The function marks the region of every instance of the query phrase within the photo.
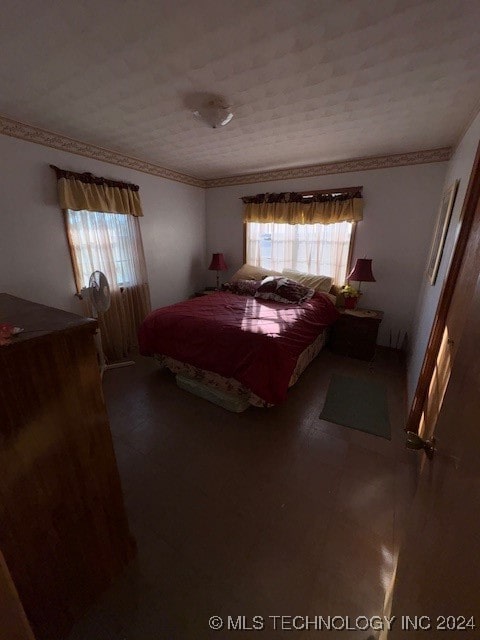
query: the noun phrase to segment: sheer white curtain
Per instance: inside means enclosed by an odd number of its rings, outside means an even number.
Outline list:
[[[129,214],[107,213],[81,210],[77,211],[66,209],[67,230],[75,276],[76,284],[79,291],[88,284],[91,273],[96,270],[104,272],[109,282],[111,293],[111,306],[101,319],[103,345],[105,353],[110,359],[121,358],[127,355],[136,344],[136,336],[139,325],[150,310],[150,301],[145,260],[138,217]]]
[[[138,218],[125,214],[67,210],[67,222],[69,234],[78,268],[79,283],[80,287],[88,286],[88,281],[93,270],[99,270],[104,272],[108,279],[112,290],[131,285],[141,284],[147,281],[144,253],[141,238]]]
[[[257,266],[280,271],[285,268],[293,269],[318,275],[325,275],[333,277],[335,283],[339,285],[345,282],[353,224],[349,222],[342,222],[330,224],[293,224],[247,222],[246,245],[246,257],[247,263]]]

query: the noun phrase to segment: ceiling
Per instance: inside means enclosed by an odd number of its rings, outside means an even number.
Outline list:
[[[3,0],[0,27],[0,114],[39,127],[204,179],[261,171],[454,145],[480,102],[480,3],[476,0],[224,0],[77,0],[68,4],[62,0],[31,1]],[[193,117],[190,106],[203,91],[224,95],[234,107],[235,119],[225,128],[211,129]]]

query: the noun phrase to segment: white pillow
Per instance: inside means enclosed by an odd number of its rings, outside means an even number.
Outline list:
[[[335,306],[336,306],[337,300],[337,296],[334,295],[326,292],[322,292],[323,294],[327,296],[334,305]]]
[[[332,287],[333,281],[332,277],[322,275],[318,276],[315,275],[288,269],[284,269],[282,272],[283,275],[307,287],[315,289],[318,292],[324,292],[328,293]]]
[[[264,268],[251,265],[245,263],[228,281],[233,282],[240,280],[261,280],[267,276],[274,275],[282,275],[282,273],[278,271],[269,270]]]

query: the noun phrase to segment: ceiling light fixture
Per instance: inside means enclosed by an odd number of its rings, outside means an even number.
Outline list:
[[[218,97],[209,100],[203,105],[193,112],[194,116],[208,124],[211,128],[216,128],[227,125],[232,119],[234,114],[233,113],[230,106],[226,104],[223,98]]]

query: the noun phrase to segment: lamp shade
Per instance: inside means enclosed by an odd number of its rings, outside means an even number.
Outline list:
[[[209,270],[218,271],[224,271],[228,269],[227,265],[225,261],[223,253],[213,253],[211,262],[208,268]]]
[[[359,282],[376,282],[375,278],[372,272],[372,259],[361,258],[356,260],[356,263],[354,267],[347,277],[347,280],[353,280]]]

